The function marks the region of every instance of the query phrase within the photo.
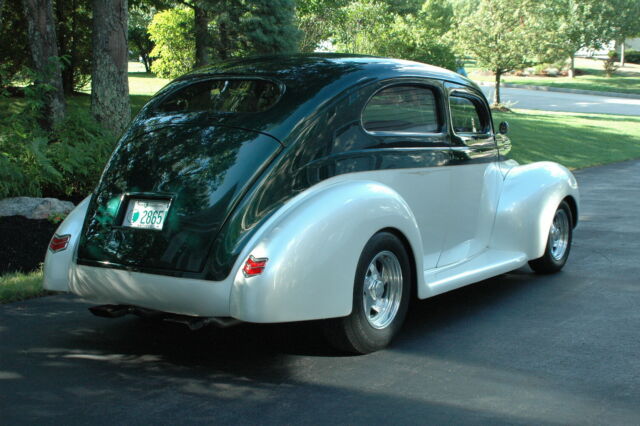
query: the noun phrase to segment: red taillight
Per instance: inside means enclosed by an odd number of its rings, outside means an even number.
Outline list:
[[[267,258],[255,258],[251,255],[248,260],[247,260],[243,269],[243,274],[244,272],[245,277],[250,277],[260,275],[263,271],[265,267],[268,260]]]
[[[60,235],[54,234],[49,245],[49,249],[53,252],[58,252],[66,249],[68,246],[71,237],[72,236],[68,234],[64,235]]]

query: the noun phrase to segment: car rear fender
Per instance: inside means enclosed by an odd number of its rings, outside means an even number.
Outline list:
[[[538,162],[526,165],[513,167],[506,173],[503,190],[498,206],[493,236],[489,247],[494,249],[524,252],[530,260],[538,258],[543,255],[547,242],[548,234],[555,211],[564,198],[571,197],[575,202],[575,211],[579,212],[579,195],[577,181],[571,172],[563,166],[552,162]],[[578,220],[576,216],[574,223]]]
[[[69,286],[69,276],[71,264],[73,260],[86,214],[89,203],[91,197],[89,196],[76,206],[60,225],[55,232],[54,237],[59,237],[70,236],[66,247],[54,252],[50,246],[47,250],[43,269],[44,275],[44,279],[43,284],[45,289],[55,291],[61,291],[66,292],[70,291]]]
[[[264,272],[259,276],[246,277],[241,269],[237,271],[231,293],[230,308],[231,316],[249,322],[276,322],[297,321],[346,316],[352,309],[353,286],[357,262],[366,243],[377,232],[388,227],[403,234],[415,255],[417,271],[422,271],[421,252],[422,243],[415,218],[409,207],[399,194],[387,186],[377,182],[364,180],[356,181],[340,176],[323,182],[307,190],[289,202],[269,220],[247,246],[241,257],[242,265],[249,256],[268,259]]]

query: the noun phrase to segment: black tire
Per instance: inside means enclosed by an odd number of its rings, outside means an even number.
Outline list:
[[[380,350],[388,345],[400,329],[405,319],[414,280],[407,251],[398,237],[388,232],[379,232],[370,239],[365,246],[359,259],[355,274],[352,312],[349,316],[325,321],[325,334],[332,346],[349,353],[363,354]],[[381,305],[390,307],[377,312],[383,312],[372,316],[378,306],[374,305],[366,312],[365,304],[374,299],[378,301],[391,300],[399,302]],[[367,289],[376,289],[368,292],[364,284],[378,283]],[[377,273],[372,276],[370,268],[376,259],[374,269]],[[398,289],[398,270],[401,270],[400,289]]]
[[[548,234],[546,248],[543,256],[537,259],[529,261],[530,266],[536,273],[545,274],[555,273],[561,270],[567,261],[570,251],[572,242],[573,220],[571,209],[566,201],[562,201],[554,214],[554,219]],[[566,228],[562,231],[566,239],[566,246],[560,256],[557,247],[557,241],[552,236],[554,225],[559,220],[558,224],[563,221],[562,217],[566,217],[567,223],[565,224]]]

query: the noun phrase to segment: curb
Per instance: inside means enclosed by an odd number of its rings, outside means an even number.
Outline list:
[[[552,87],[548,86],[536,86],[521,84],[501,83],[501,88],[514,88],[518,89],[539,91],[558,92],[577,94],[612,97],[636,99],[640,99],[640,95],[627,93],[613,92],[607,92],[588,90]],[[495,86],[495,82],[483,82],[475,81],[480,86],[488,86],[492,87]]]

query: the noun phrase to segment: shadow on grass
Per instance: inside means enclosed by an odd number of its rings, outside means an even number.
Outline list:
[[[128,76],[130,77],[145,78],[155,79],[156,77],[156,75],[152,73],[148,72],[128,72]]]

